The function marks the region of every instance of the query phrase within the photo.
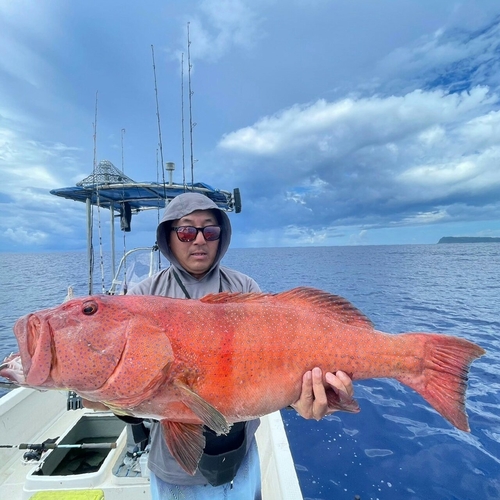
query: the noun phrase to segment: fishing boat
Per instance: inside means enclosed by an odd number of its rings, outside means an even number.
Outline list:
[[[150,498],[149,473],[147,466],[148,446],[139,447],[128,439],[127,425],[110,412],[96,411],[84,408],[78,395],[70,391],[38,391],[27,388],[14,388],[0,399],[0,499],[11,500],[133,500]],[[173,164],[166,164],[170,179],[162,183],[134,181],[108,161],[100,161],[90,175],[74,186],[50,191],[57,196],[85,203],[87,213],[88,294],[94,293],[93,220],[107,209],[110,213],[111,269],[113,278],[104,293],[111,294],[125,293],[134,280],[144,278],[127,269],[133,256],[146,254],[147,269],[146,276],[156,272],[161,263],[156,245],[138,248],[125,252],[115,269],[115,222],[119,219],[121,231],[130,232],[132,217],[146,210],[161,210],[177,195],[186,191],[199,192],[211,198],[220,208],[237,213],[241,210],[241,198],[238,188],[231,192],[215,189],[203,183],[177,184],[172,181]],[[261,467],[263,500],[302,500],[302,496],[280,413],[276,412],[262,418],[256,435]]]

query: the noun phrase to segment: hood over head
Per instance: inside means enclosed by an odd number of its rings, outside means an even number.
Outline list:
[[[226,252],[230,244],[232,231],[230,221],[225,211],[220,208],[209,198],[203,194],[191,192],[187,192],[177,196],[167,205],[161,221],[157,229],[157,243],[161,252],[169,261],[174,267],[182,268],[171,251],[169,244],[170,230],[172,226],[172,222],[192,213],[198,210],[213,210],[218,220],[221,227],[221,234],[219,242],[218,252],[212,268],[219,264]]]

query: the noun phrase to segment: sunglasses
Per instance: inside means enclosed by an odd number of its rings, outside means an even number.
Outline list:
[[[209,225],[211,226],[200,227],[188,226],[184,226],[172,227],[171,230],[176,232],[178,239],[182,242],[192,242],[197,238],[198,232],[201,232],[206,241],[214,241],[220,238],[221,231],[221,227],[216,225]]]

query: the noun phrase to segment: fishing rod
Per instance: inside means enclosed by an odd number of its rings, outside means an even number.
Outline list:
[[[190,150],[191,181],[192,190],[194,187],[194,164],[193,137],[193,130],[196,124],[193,122],[192,109],[192,97],[194,93],[191,87],[191,72],[192,68],[190,46],[191,46],[190,33],[189,27],[190,23],[188,21],[187,26],[187,46],[188,68],[188,96],[189,108]]]
[[[186,186],[185,163],[185,143],[184,106],[184,52],[181,55],[181,134],[182,156],[182,161],[183,181],[184,191],[187,192]]]
[[[164,164],[163,149],[161,129],[160,108],[159,109],[158,92],[157,83],[156,70],[154,50],[154,46],[151,45],[152,59],[154,82],[156,105],[157,124],[158,130],[158,143],[160,155],[160,161],[162,168],[163,177],[164,195],[165,200],[167,199],[166,194],[165,180],[164,173]]]
[[[6,444],[0,444],[0,448],[9,449],[29,450],[46,451],[50,449],[66,448],[79,449],[113,449],[117,447],[116,442],[102,443],[92,443],[70,444],[60,444],[56,443],[51,440],[44,441],[46,442],[33,444],[31,443],[21,443],[16,445]]]
[[[23,443],[15,445],[9,444],[0,444],[0,449],[11,449],[28,450],[23,454],[23,459],[27,462],[35,462],[40,461],[43,453],[49,450],[56,449],[79,449],[86,450],[107,449],[105,450],[115,449],[117,446],[116,442],[102,443],[94,443],[66,444],[56,443],[58,438],[52,438],[40,443]]]
[[[154,46],[151,44],[152,61],[154,81],[155,96],[156,104],[157,125],[158,131],[158,145],[160,157],[160,162],[162,175],[163,187],[163,195],[166,207],[168,203],[166,191],[166,184],[165,179],[163,149],[161,129],[160,108],[159,109],[158,92],[156,70],[155,58],[154,51]],[[158,266],[161,270],[161,256],[158,251]],[[158,206],[157,215],[159,221],[160,203]],[[157,178],[158,176],[158,158],[157,160]]]

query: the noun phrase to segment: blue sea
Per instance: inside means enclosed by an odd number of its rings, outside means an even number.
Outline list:
[[[473,363],[470,372],[467,404],[471,433],[465,433],[454,428],[430,407],[417,393],[390,378],[355,382],[355,394],[362,410],[357,414],[337,413],[318,422],[304,420],[291,411],[282,411],[304,498],[311,500],[353,500],[357,494],[363,500],[477,500],[499,500],[500,493],[500,244],[466,244],[250,249],[231,249],[223,263],[254,277],[264,291],[276,292],[303,285],[312,286],[346,297],[371,319],[377,330],[392,333],[419,331],[436,332],[462,337],[480,344],[488,353]],[[0,254],[0,280],[2,292],[0,302],[0,357],[18,349],[12,331],[13,322],[20,316],[37,309],[54,306],[62,301],[70,284],[77,295],[87,294],[86,257],[84,253],[54,253],[50,254]]]

